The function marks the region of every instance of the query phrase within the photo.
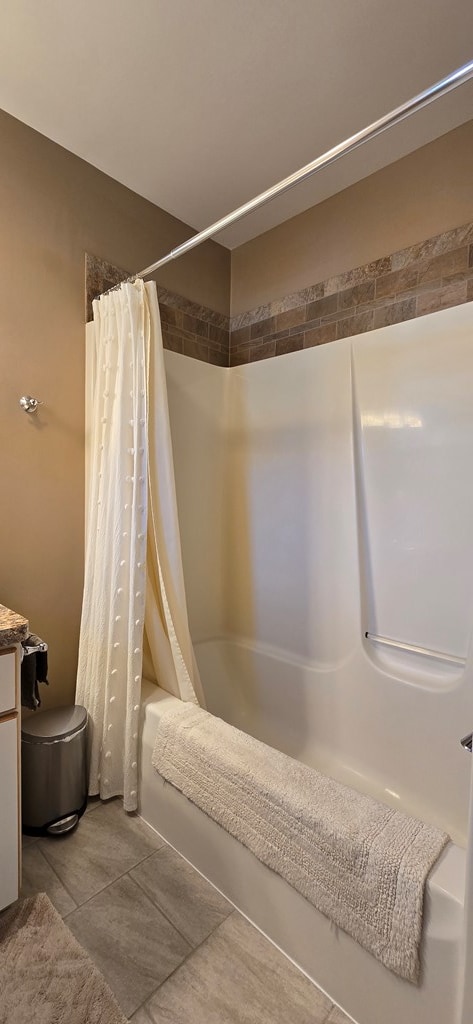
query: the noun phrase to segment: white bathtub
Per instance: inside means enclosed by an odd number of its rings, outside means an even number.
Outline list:
[[[341,1007],[359,1024],[454,1024],[460,1020],[463,914],[466,861],[465,851],[451,842],[430,875],[427,888],[422,981],[418,988],[396,977],[340,930],[276,874],[259,862],[254,855],[156,774],[150,763],[162,702],[176,699],[144,680],[142,695],[140,814],[151,825]],[[241,644],[220,640],[198,645],[197,656],[205,684],[208,710],[265,741],[279,746],[277,725],[283,723],[284,750],[348,783],[399,807],[399,795],[389,791],[386,780],[370,779],[362,772],[356,772],[321,747],[319,759],[314,745],[297,744],[290,694],[276,678],[291,679],[287,664],[276,664],[279,659]],[[271,673],[271,702],[264,703],[264,689],[255,685],[250,663],[259,663],[258,680],[262,680],[261,659],[268,661],[265,669]]]

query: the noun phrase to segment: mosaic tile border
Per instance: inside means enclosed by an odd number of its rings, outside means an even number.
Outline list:
[[[469,223],[309,287],[268,304],[234,317],[230,320],[230,366],[280,355],[358,334],[473,300],[473,223]]]
[[[228,367],[229,363],[229,318],[224,315],[205,306],[200,305],[158,285],[158,295],[161,317],[164,348],[217,365]],[[128,272],[86,252],[86,321],[92,320],[92,301],[109,288],[113,287],[130,276]]]

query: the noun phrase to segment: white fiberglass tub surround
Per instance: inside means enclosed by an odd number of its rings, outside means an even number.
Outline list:
[[[464,875],[471,760],[458,741],[473,725],[473,699],[470,640],[473,617],[473,401],[473,308],[470,304],[341,342],[226,371],[165,353],[184,561],[191,628],[210,710],[265,741],[335,777],[448,830],[457,845],[448,848],[429,880],[423,981],[418,989],[394,977],[200,812],[153,774],[149,763],[160,693],[155,690],[144,703],[141,813],[361,1024],[456,1024],[460,1022]],[[366,638],[366,632],[442,655],[437,657],[386,646]]]

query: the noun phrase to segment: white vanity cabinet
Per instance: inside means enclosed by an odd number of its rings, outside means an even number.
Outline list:
[[[20,852],[21,848],[20,815],[20,691],[19,683],[20,662],[18,647],[0,649],[0,911],[18,898],[20,885]]]

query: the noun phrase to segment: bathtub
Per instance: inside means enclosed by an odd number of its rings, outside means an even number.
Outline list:
[[[140,813],[143,819],[198,870],[319,987],[358,1024],[457,1024],[460,1020],[462,956],[466,851],[451,841],[428,878],[426,898],[422,980],[418,988],[392,974],[251,853],[172,786],[164,782],[152,768],[151,759],[162,704],[176,699],[144,679],[142,691],[140,777]],[[274,653],[258,650],[243,641],[215,640],[195,646],[204,685],[208,710],[261,739],[353,786],[400,808],[399,793],[385,779],[369,777],[367,772],[356,770],[323,748],[304,743],[293,722],[294,709],[290,688],[284,693],[283,679],[297,678],[305,666],[288,664]],[[264,675],[271,678],[271,701],[265,701]],[[279,737],[278,721],[285,726]]]

